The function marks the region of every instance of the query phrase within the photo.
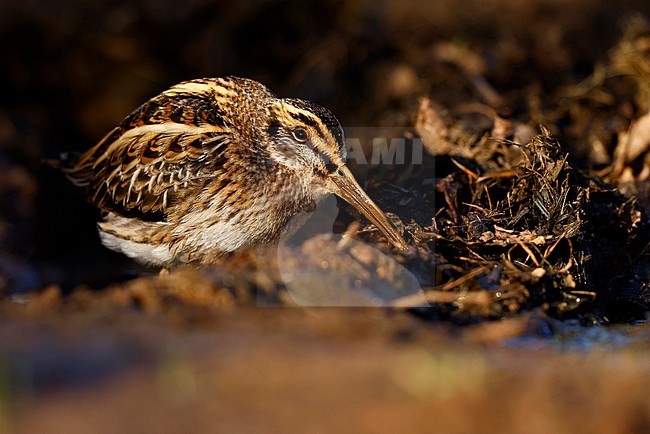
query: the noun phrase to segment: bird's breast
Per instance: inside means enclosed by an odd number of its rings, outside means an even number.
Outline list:
[[[201,261],[206,263],[211,258],[243,248],[274,244],[294,233],[316,208],[318,202],[322,199],[322,195],[313,196],[299,189],[288,188],[277,194],[265,194],[261,186],[258,194],[249,194],[247,200],[227,205],[223,203],[216,203],[211,207],[199,211],[186,213],[175,226],[173,238],[176,240],[174,250],[178,252],[192,252],[190,260],[197,258],[205,258]]]

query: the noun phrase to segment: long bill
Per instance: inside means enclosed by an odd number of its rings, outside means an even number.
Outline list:
[[[406,242],[400,234],[389,221],[385,215],[361,188],[348,168],[340,165],[338,173],[331,175],[331,190],[336,194],[353,206],[374,224],[388,239],[393,245],[400,249],[405,250],[408,246]]]

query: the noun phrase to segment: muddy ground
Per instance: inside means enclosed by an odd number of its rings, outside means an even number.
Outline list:
[[[0,432],[10,432],[529,432],[650,432],[650,323],[650,65],[650,7],[643,1],[413,1],[176,2],[158,0],[137,2],[4,2],[0,7]],[[348,205],[329,199],[297,237],[278,247],[238,253],[209,268],[176,270],[161,276],[101,247],[96,232],[97,213],[61,174],[41,163],[61,152],[86,150],[139,104],[172,84],[191,78],[229,74],[256,78],[283,96],[309,98],[331,109],[362,148],[349,165],[368,192],[402,230],[412,249],[398,253]],[[372,138],[404,138],[404,161],[373,165]]]

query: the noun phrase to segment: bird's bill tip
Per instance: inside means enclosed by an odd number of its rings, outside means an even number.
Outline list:
[[[353,206],[377,227],[388,239],[394,246],[402,250],[406,250],[409,246],[401,235],[375,203],[370,198],[363,190],[347,167],[341,166],[338,173],[331,176],[332,191]]]

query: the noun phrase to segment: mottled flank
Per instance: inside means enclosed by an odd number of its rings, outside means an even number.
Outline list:
[[[105,213],[99,228],[103,244],[144,263],[163,266],[192,262],[212,262],[221,255],[245,247],[275,243],[297,227],[289,222],[295,217],[310,211],[329,193],[336,193],[348,201],[380,228],[394,245],[404,248],[406,244],[375,204],[366,196],[345,166],[346,151],[342,129],[336,117],[325,108],[305,100],[277,98],[268,88],[253,80],[233,77],[187,81],[174,86],[140,106],[96,145],[63,169],[74,184],[85,188],[89,201]]]

